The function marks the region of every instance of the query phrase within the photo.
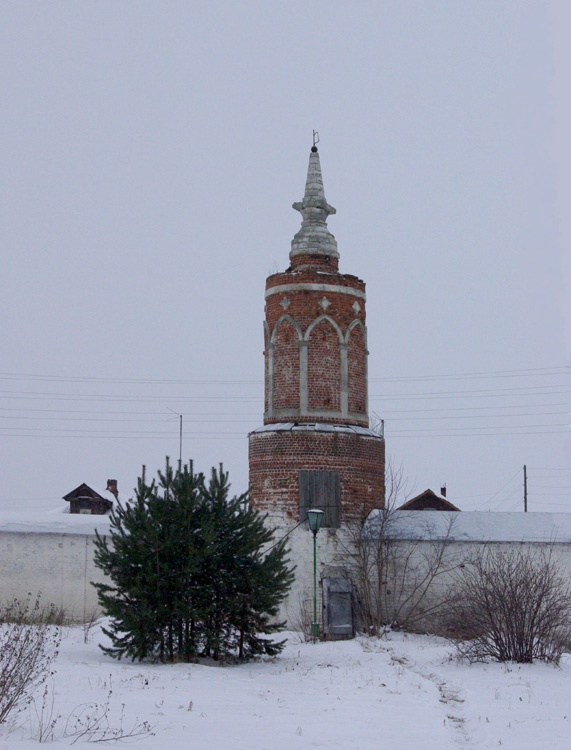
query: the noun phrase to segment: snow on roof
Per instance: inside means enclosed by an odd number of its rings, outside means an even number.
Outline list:
[[[70,514],[68,506],[43,513],[24,511],[5,511],[0,513],[0,531],[19,533],[48,533],[78,535],[95,535],[95,529],[101,534],[109,533],[109,515]]]
[[[386,532],[389,538],[405,540],[412,539],[441,540],[448,535],[448,539],[455,541],[476,542],[542,542],[571,543],[571,513],[509,512],[453,511],[418,511],[397,510],[390,516]],[[374,510],[369,516],[367,522],[369,534],[374,534],[381,518],[382,511]]]
[[[571,544],[571,513],[480,512],[476,511],[451,512],[445,511],[396,511],[391,515],[387,532],[389,539],[415,539],[436,540],[445,538],[450,527],[449,539],[454,541],[477,542],[552,542]],[[86,535],[95,535],[95,529],[101,534],[109,533],[109,515],[70,514],[65,506],[42,514],[23,511],[6,511],[0,513],[0,531],[27,533],[46,533]],[[372,511],[367,521],[368,533],[373,534],[383,511]]]
[[[257,434],[267,432],[282,432],[284,431],[307,432],[349,433],[372,437],[379,437],[379,435],[369,428],[362,427],[355,425],[346,425],[323,423],[302,423],[289,422],[285,423],[272,423],[264,425],[252,431],[250,434]]]
[[[102,497],[112,502],[116,502],[115,495],[109,490],[105,488],[105,489],[101,486],[94,484],[86,483],[89,487]]]

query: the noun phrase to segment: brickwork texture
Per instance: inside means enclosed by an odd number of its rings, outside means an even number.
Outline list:
[[[292,206],[302,214],[302,225],[292,242],[289,267],[286,271],[270,275],[266,281],[264,335],[265,381],[264,429],[252,432],[249,438],[250,487],[252,504],[264,512],[280,527],[291,527],[299,521],[299,471],[337,471],[340,482],[340,525],[363,519],[373,509],[384,505],[385,440],[368,429],[366,301],[365,282],[353,275],[340,273],[337,244],[325,221],[336,210],[325,201],[319,156],[314,146],[310,156],[304,199]]]

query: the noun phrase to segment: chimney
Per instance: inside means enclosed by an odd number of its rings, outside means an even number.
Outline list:
[[[114,496],[116,500],[118,497],[118,493],[117,480],[115,479],[108,479],[107,481],[107,485],[106,490],[111,492]]]
[[[444,498],[446,498],[446,486],[444,483],[441,487],[441,496]]]

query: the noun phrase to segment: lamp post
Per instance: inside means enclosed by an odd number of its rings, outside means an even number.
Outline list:
[[[316,540],[317,534],[322,524],[324,513],[322,510],[316,509],[309,509],[307,512],[309,527],[313,534],[313,567],[314,589],[314,613],[311,631],[312,636],[314,640],[319,636],[319,624],[317,620],[317,577],[316,554]]]

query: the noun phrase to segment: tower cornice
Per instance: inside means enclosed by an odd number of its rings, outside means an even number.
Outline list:
[[[362,289],[357,289],[351,286],[337,284],[321,283],[294,283],[282,284],[270,287],[266,290],[265,295],[266,299],[275,294],[291,292],[318,292],[338,294],[348,294],[359,298],[366,301],[366,292]]]

